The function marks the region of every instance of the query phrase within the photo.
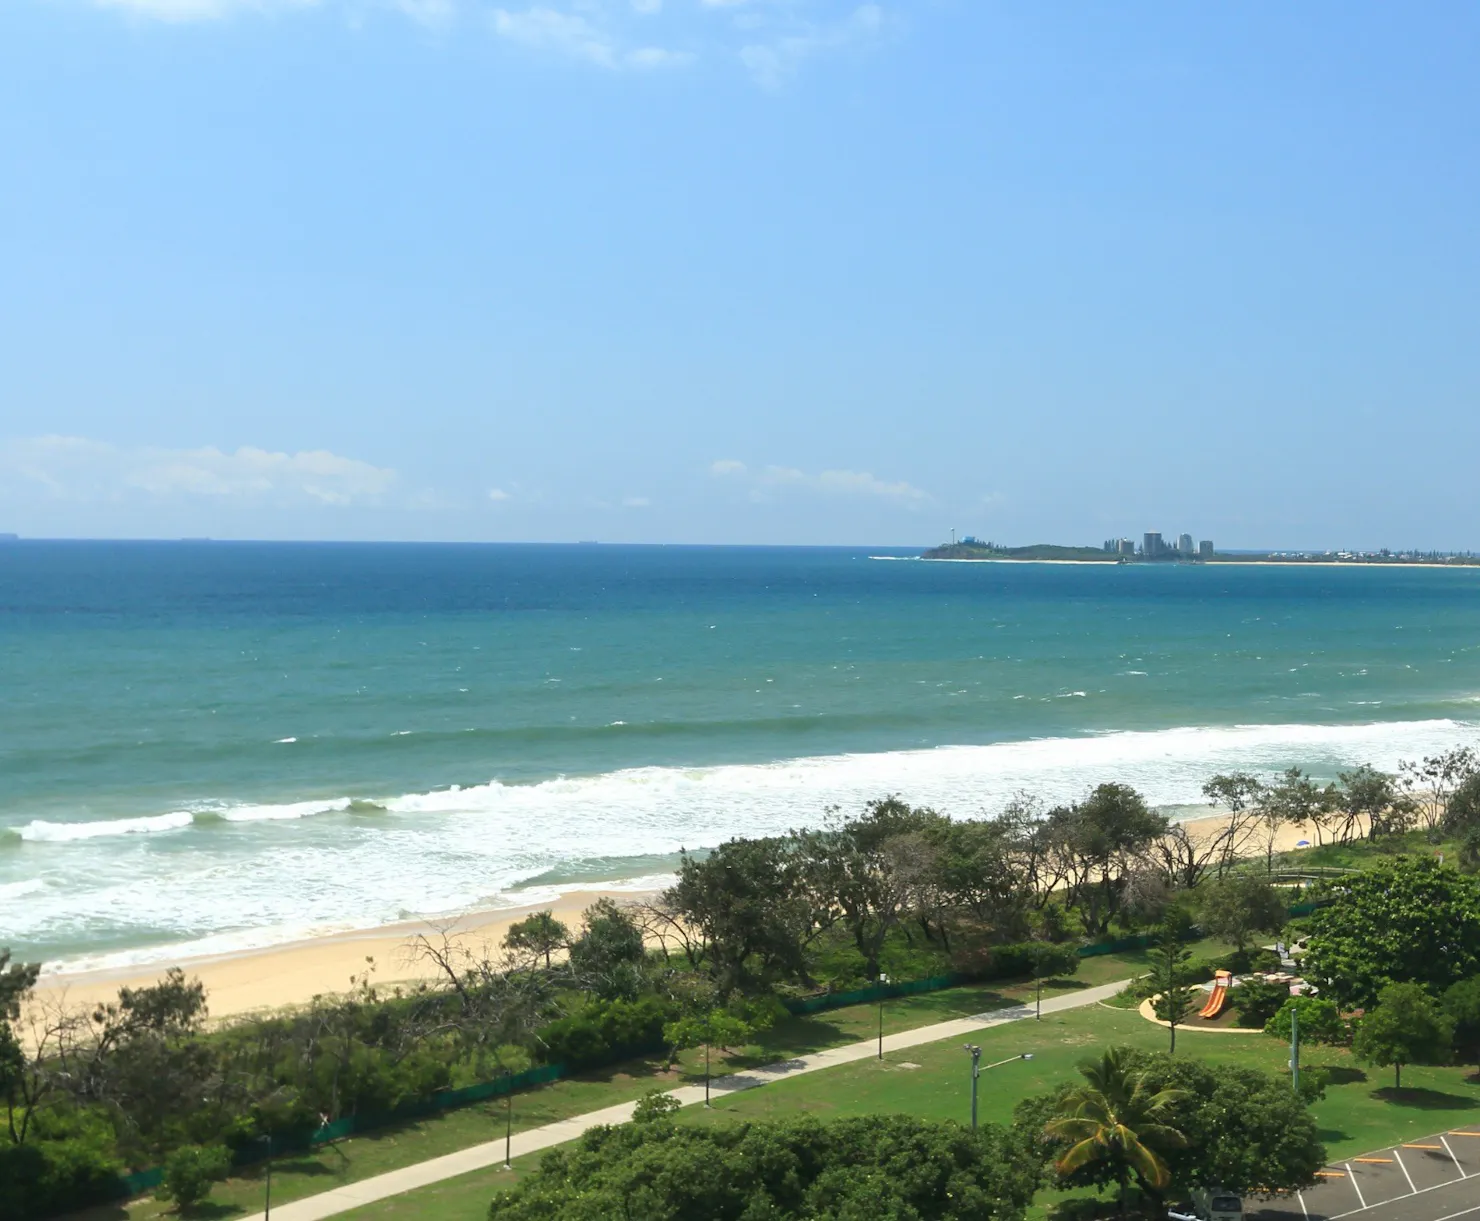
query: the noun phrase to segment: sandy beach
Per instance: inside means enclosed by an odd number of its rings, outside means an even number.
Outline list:
[[[352,981],[369,971],[372,982],[380,988],[432,978],[436,969],[415,959],[408,946],[419,933],[436,938],[444,928],[461,945],[475,952],[486,946],[494,957],[508,926],[535,911],[550,910],[573,931],[579,928],[582,912],[602,896],[623,904],[651,897],[645,892],[594,890],[570,891],[553,901],[529,906],[470,912],[455,918],[406,922],[230,954],[182,959],[173,964],[206,983],[211,1018],[216,1019],[304,1004],[318,995],[347,993],[353,989]],[[119,988],[149,985],[160,978],[168,966],[155,966],[44,975],[37,989],[42,999],[63,1001],[68,1007],[87,1008],[116,998]]]
[[[371,970],[371,980],[380,987],[432,978],[433,969],[414,960],[407,946],[418,934],[436,934],[449,920],[405,922],[366,930],[330,935],[258,950],[181,960],[176,964],[206,984],[211,1016],[216,1019],[304,1004],[316,996],[351,991],[351,979]],[[450,932],[463,946],[476,950],[485,946],[496,950],[509,925],[532,912],[547,909],[573,930],[579,926],[581,913],[601,896],[623,903],[651,897],[641,893],[594,889],[568,892],[552,902],[530,906],[469,912],[455,919]],[[114,999],[120,987],[148,985],[158,979],[166,968],[159,966],[45,975],[38,989],[42,996],[81,1008]],[[1194,842],[1205,843],[1224,829],[1227,816],[1211,815],[1184,822]],[[1293,850],[1302,838],[1315,843],[1313,829],[1303,826],[1281,827],[1275,845],[1277,851]],[[1246,856],[1262,854],[1265,842],[1256,830],[1243,850]]]

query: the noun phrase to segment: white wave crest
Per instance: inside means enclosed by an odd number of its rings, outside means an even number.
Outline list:
[[[158,816],[73,823],[35,820],[17,830],[20,838],[28,842],[65,843],[120,836],[158,833],[181,830],[190,826],[194,817],[189,811],[176,811]]]
[[[0,901],[13,898],[17,898],[37,893],[44,889],[46,883],[41,879],[27,879],[14,882],[0,883]]]
[[[219,806],[211,811],[224,821],[231,822],[287,821],[310,817],[319,814],[345,811],[351,806],[351,797],[341,797],[328,800],[314,800],[282,804]]]

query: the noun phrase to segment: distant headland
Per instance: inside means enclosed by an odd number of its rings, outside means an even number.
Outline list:
[[[1020,546],[1010,546],[965,536],[926,550],[920,558],[928,560],[956,560],[1130,564],[1135,563],[1305,564],[1456,566],[1480,566],[1480,554],[1451,552],[1383,549],[1372,551],[1340,550],[1319,551],[1217,552],[1211,539],[1194,542],[1191,535],[1181,534],[1174,543],[1157,532],[1147,532],[1139,545],[1129,538],[1107,539],[1101,546],[1040,543]]]

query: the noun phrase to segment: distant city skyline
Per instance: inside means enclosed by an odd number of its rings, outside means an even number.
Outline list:
[[[1331,545],[1480,549],[1480,349],[1479,164],[1473,156],[1480,9],[1315,2],[1289,9],[1095,8],[844,0],[552,0],[485,8],[454,0],[14,0],[0,9],[0,262],[0,529],[28,536],[931,545],[955,522],[984,537],[1076,541],[1180,522],[1229,551]]]

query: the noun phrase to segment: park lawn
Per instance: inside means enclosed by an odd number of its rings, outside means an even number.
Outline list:
[[[273,1175],[273,1202],[284,1203],[498,1138],[504,1131],[503,1102],[495,1101],[360,1135],[333,1146],[278,1160]],[[703,1081],[703,1050],[685,1051],[675,1071],[665,1072],[659,1058],[636,1061],[518,1094],[513,1098],[515,1132],[637,1098],[649,1090]],[[744,1047],[711,1053],[711,1072],[718,1075],[867,1039],[878,1034],[880,1006],[868,1003],[811,1015],[786,1017]],[[886,1001],[882,1008],[886,1035],[1033,1000],[1034,988],[1030,982],[970,985]],[[1135,950],[1085,959],[1074,978],[1044,981],[1043,996],[1059,995],[1145,972],[1149,965],[1147,951]],[[217,1185],[207,1210],[214,1219],[241,1216],[261,1209],[264,1183],[260,1167]],[[76,1216],[78,1221],[148,1221],[174,1215],[171,1206],[150,1196],[123,1204],[92,1209]],[[468,1176],[479,1181],[485,1207],[494,1171]],[[1219,953],[1226,947],[1205,941],[1192,947],[1201,954]],[[445,1184],[424,1191],[441,1192]]]
[[[312,1152],[279,1159],[273,1173],[273,1202],[284,1203],[498,1138],[505,1131],[503,1101],[494,1101],[367,1133]],[[703,1080],[703,1051],[685,1051],[676,1070],[666,1073],[659,1058],[636,1061],[517,1094],[514,1098],[514,1131],[519,1131],[640,1097],[645,1091]],[[874,1004],[863,1004],[813,1015],[786,1017],[746,1047],[711,1054],[711,1068],[715,1075],[859,1041],[877,1034],[879,1008]],[[975,985],[887,1001],[884,1008],[886,1034],[1031,1000],[1031,984]],[[264,1184],[260,1167],[218,1185],[207,1208],[212,1217],[224,1219],[261,1210]],[[1045,981],[1044,996],[1055,995],[1144,970],[1144,953],[1137,951],[1085,960],[1081,976],[1062,981]],[[173,1215],[172,1206],[149,1196],[123,1204],[96,1208],[77,1215],[77,1221],[146,1221]]]
[[[776,1084],[724,1099],[708,1112],[698,1107],[682,1112],[685,1122],[721,1122],[804,1112],[823,1116],[897,1112],[970,1122],[970,1060],[959,1041],[931,1044]],[[1301,1055],[1304,1067],[1327,1067],[1332,1077],[1324,1098],[1312,1107],[1331,1158],[1347,1157],[1480,1117],[1480,1082],[1468,1067],[1411,1067],[1404,1069],[1402,1090],[1392,1089],[1392,1070],[1364,1069],[1344,1049],[1307,1046]],[[1166,1051],[1169,1033],[1133,1012],[1097,1006],[985,1030],[978,1039],[984,1064],[1031,1051],[1033,1061],[1014,1061],[984,1073],[979,1084],[979,1111],[982,1122],[1009,1122],[1016,1102],[1076,1078],[1076,1064],[1106,1046],[1121,1045]],[[1214,1064],[1234,1064],[1287,1073],[1288,1047],[1263,1033],[1227,1034],[1178,1030],[1178,1055],[1192,1055]]]

